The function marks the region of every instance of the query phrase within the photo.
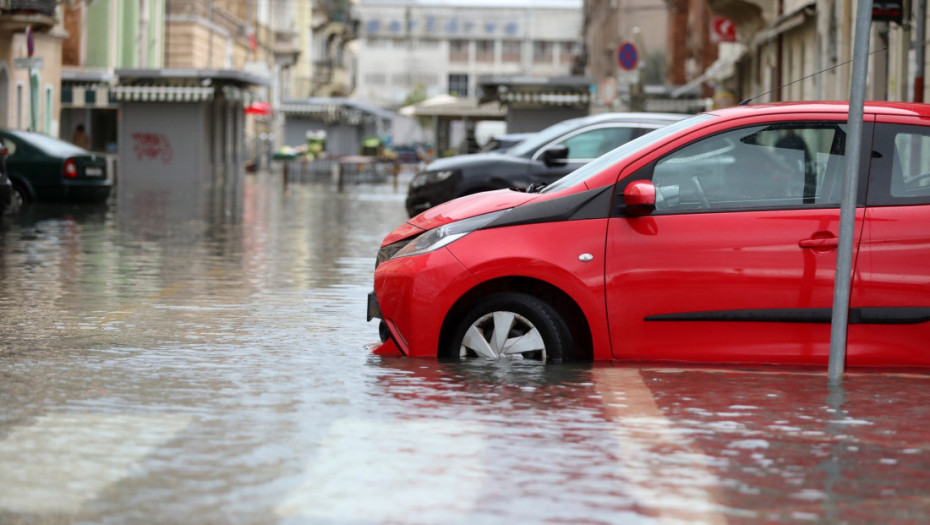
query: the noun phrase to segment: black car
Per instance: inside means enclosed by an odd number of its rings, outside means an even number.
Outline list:
[[[524,188],[534,185],[551,183],[597,157],[629,141],[655,129],[689,116],[684,114],[654,113],[607,113],[563,121],[534,134],[505,152],[489,152],[438,159],[428,165],[411,180],[406,201],[407,213],[412,217],[436,205],[458,197],[475,193],[511,187]]]
[[[502,152],[509,149],[532,136],[534,133],[512,133],[492,137],[482,148],[480,152]]]
[[[108,199],[113,183],[107,173],[106,160],[102,155],[95,154],[68,142],[39,133],[17,130],[0,130],[0,146],[7,149],[6,167],[12,186],[12,210],[35,201],[82,202],[101,202]]]

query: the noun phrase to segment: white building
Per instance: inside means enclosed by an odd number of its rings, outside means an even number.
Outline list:
[[[475,98],[479,79],[484,76],[552,77],[570,75],[573,62],[581,52],[582,0],[359,0],[355,14],[359,24],[359,41],[355,98],[383,107],[398,107],[419,86],[429,96],[444,94]]]

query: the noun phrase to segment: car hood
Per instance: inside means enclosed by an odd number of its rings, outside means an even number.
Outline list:
[[[528,193],[511,190],[496,190],[466,196],[446,202],[423,212],[397,228],[383,240],[382,245],[387,245],[452,222],[495,211],[516,207],[541,197],[539,193]]]

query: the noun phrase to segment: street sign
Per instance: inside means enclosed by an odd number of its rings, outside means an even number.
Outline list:
[[[736,42],[736,26],[730,19],[722,17],[713,17],[711,23],[712,29],[711,40],[714,42]]]
[[[33,69],[33,68],[41,70],[44,66],[44,59],[41,57],[33,57],[29,58],[14,58],[14,69],[20,70],[25,69]]]
[[[29,58],[33,57],[35,49],[34,33],[31,26],[27,26],[26,31],[26,36],[27,52]]]
[[[618,63],[621,68],[626,71],[630,71],[636,69],[638,65],[638,51],[636,45],[628,41],[621,44],[618,49]]]

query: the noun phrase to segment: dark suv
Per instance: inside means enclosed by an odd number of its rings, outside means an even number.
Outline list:
[[[457,156],[436,160],[414,176],[410,184],[406,201],[407,213],[412,217],[432,207],[457,197],[485,191],[513,187],[520,188],[551,183],[597,157],[629,141],[657,128],[684,118],[689,115],[662,113],[607,113],[562,121],[535,134],[505,152],[491,152]]]

